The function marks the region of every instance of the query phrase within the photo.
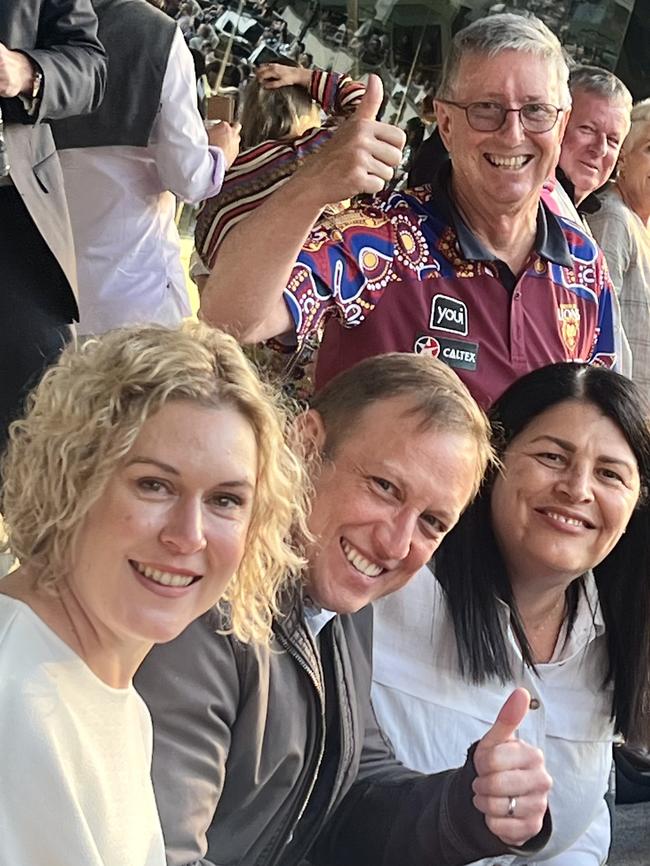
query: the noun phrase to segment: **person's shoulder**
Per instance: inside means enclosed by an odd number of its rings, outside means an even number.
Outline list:
[[[566,241],[568,250],[575,267],[597,264],[602,265],[604,256],[596,241],[583,225],[561,215],[553,214],[550,218],[555,219],[559,225]]]
[[[20,640],[25,636],[39,631],[40,619],[25,602],[6,594],[0,593],[0,650],[6,651],[7,644],[15,640]]]

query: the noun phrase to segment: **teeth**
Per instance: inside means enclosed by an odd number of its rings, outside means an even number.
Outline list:
[[[366,576],[371,577],[377,577],[385,570],[381,567],[369,561],[358,552],[347,540],[343,539],[341,545],[347,559],[356,569]]]
[[[194,576],[189,576],[160,571],[151,567],[134,562],[135,566],[140,573],[157,583],[167,586],[180,587],[184,587],[190,585],[194,579]]]
[[[515,156],[500,156],[489,154],[485,154],[488,160],[493,166],[515,169],[520,168],[528,161],[529,157],[525,155]]]
[[[547,515],[553,519],[563,523],[579,527],[587,526],[584,521],[578,519],[566,517],[566,516],[553,512],[547,512]]]

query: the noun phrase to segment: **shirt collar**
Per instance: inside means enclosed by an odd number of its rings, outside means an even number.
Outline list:
[[[575,203],[575,188],[572,182],[559,166],[556,169],[556,176],[557,180],[569,196],[580,216],[588,216],[598,212],[601,207],[601,203],[597,195],[598,192],[602,191],[603,187],[599,190],[592,192],[587,196],[578,204]]]
[[[455,206],[451,193],[451,184],[452,162],[448,161],[440,167],[432,187],[432,192],[435,199],[437,208],[447,223],[451,225],[456,235],[463,258],[469,260],[500,262],[480,241],[468,226]],[[536,235],[533,247],[535,251],[541,258],[566,267],[574,267],[568,244],[561,225],[557,218],[540,199],[538,209]]]
[[[336,612],[320,608],[306,595],[304,598],[304,611],[305,621],[313,637],[317,637],[324,627],[337,615]]]

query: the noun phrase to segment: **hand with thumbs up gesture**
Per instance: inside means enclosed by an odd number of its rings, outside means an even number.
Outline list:
[[[405,142],[405,134],[398,127],[375,120],[383,98],[383,87],[380,77],[370,74],[365,94],[352,116],[344,121],[328,143],[315,154],[306,160],[304,165],[295,175],[294,185],[300,182],[318,205],[323,206],[345,200],[359,193],[376,193],[382,190],[386,182],[392,179],[394,168],[399,164]]]
[[[507,844],[517,847],[540,832],[548,804],[548,794],[552,786],[552,779],[546,771],[542,751],[518,739],[517,731],[529,709],[530,695],[524,688],[518,688],[510,696],[501,709],[495,723],[479,742],[472,758],[477,775],[473,785],[475,807],[484,814],[486,823],[491,832]]]

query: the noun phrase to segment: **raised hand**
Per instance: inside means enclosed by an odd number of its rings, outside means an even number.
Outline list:
[[[343,122],[331,140],[319,151],[308,159],[295,177],[313,192],[314,198],[323,205],[347,199],[359,193],[375,193],[382,190],[386,182],[392,178],[394,168],[399,164],[405,141],[404,133],[398,127],[375,120],[383,99],[383,84],[377,75],[369,75],[366,92],[353,115]]]
[[[293,67],[275,63],[269,63],[261,66],[256,70],[256,77],[261,86],[265,89],[270,90],[292,85],[300,85],[308,89],[311,82],[311,70],[300,67]]]
[[[241,124],[237,122],[231,124],[225,121],[221,121],[208,129],[208,138],[210,145],[218,147],[223,151],[225,158],[227,167],[231,166],[238,154],[240,145],[240,138]]]
[[[510,696],[503,706],[493,726],[479,742],[473,757],[477,777],[474,781],[474,804],[485,816],[486,824],[493,833],[508,845],[519,846],[540,832],[548,804],[548,794],[553,783],[545,768],[543,751],[517,739],[517,731],[528,711],[531,696],[524,688],[518,688]]]

